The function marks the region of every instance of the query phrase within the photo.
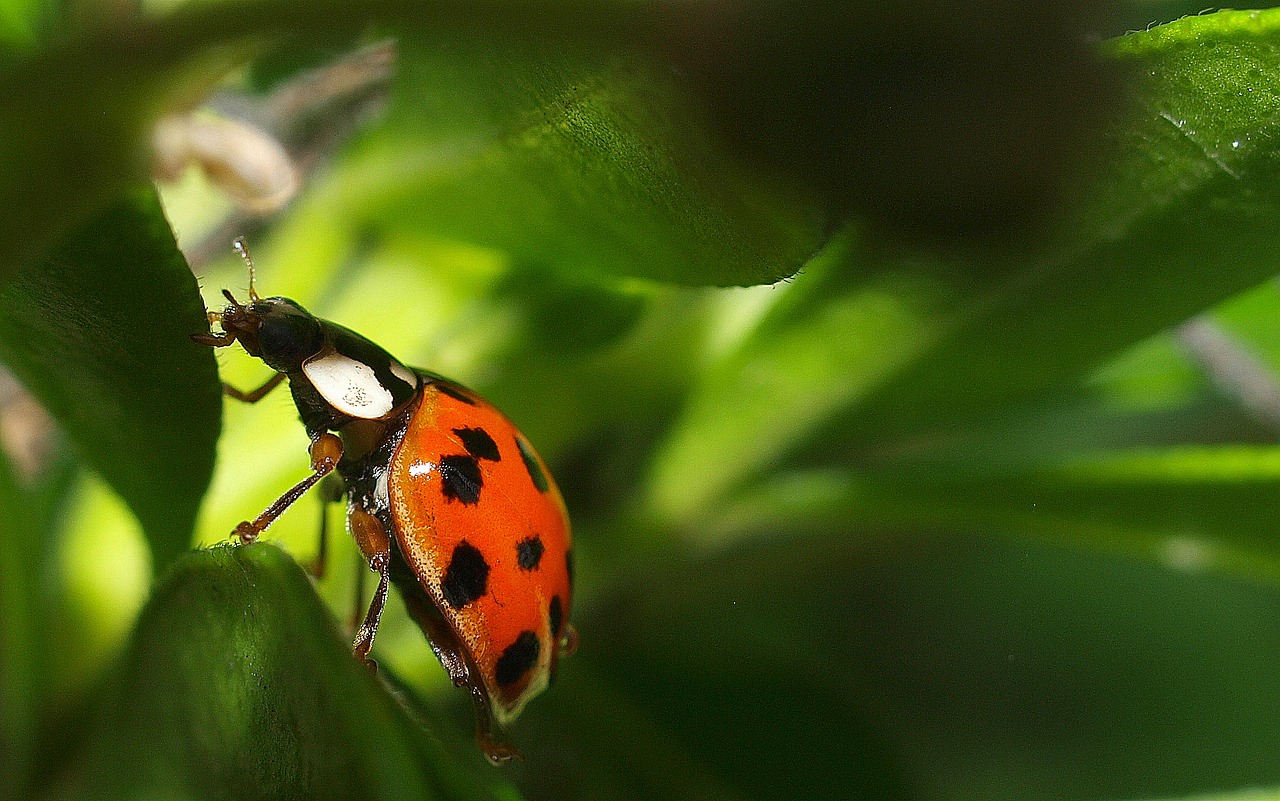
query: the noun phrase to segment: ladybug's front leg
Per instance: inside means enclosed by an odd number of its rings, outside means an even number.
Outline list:
[[[237,536],[245,544],[255,541],[261,533],[291,505],[317,482],[334,470],[343,453],[342,441],[334,434],[326,432],[320,434],[313,440],[310,450],[313,474],[287,491],[254,520],[241,522],[233,531],[233,536]]]
[[[379,574],[379,583],[362,624],[356,634],[353,645],[354,654],[372,669],[376,670],[376,662],[368,657],[376,635],[381,615],[389,589],[390,541],[384,526],[376,517],[363,509],[353,499],[348,512],[349,526],[360,550],[367,560],[371,570]]]
[[[278,386],[287,376],[283,373],[277,373],[256,389],[246,392],[224,382],[223,387],[223,394],[245,403],[253,404],[258,402]]]

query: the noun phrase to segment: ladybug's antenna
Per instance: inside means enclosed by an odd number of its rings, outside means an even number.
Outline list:
[[[242,258],[248,268],[249,278],[249,284],[248,291],[251,302],[256,302],[260,300],[255,288],[255,273],[254,266],[245,241],[243,237],[237,237],[233,243],[233,247]]]

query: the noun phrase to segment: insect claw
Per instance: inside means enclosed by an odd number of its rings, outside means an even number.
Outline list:
[[[524,761],[525,757],[519,750],[512,745],[494,740],[488,733],[477,734],[477,743],[492,765],[499,766],[513,759]]]
[[[219,334],[207,333],[205,334],[192,334],[190,337],[194,343],[211,347],[225,347],[235,343],[235,336],[230,334]]]
[[[242,544],[249,544],[257,540],[261,532],[258,528],[248,521],[244,521],[236,526],[232,533],[232,537],[238,537]]]
[[[561,639],[560,646],[560,654],[564,656],[568,656],[576,652],[579,644],[579,637],[575,627],[571,624],[567,624],[566,629]]]

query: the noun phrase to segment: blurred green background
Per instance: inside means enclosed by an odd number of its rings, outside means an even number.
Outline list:
[[[1280,792],[1280,123],[1280,9],[1210,13],[1184,2],[1078,0],[1041,7],[1005,0],[825,4],[602,2],[157,2],[0,0],[0,709],[0,798],[1057,799],[1264,798]],[[321,503],[305,497],[253,547],[230,547],[228,533],[307,473],[306,438],[287,392],[250,407],[221,399],[218,381],[256,387],[269,372],[237,348],[215,353],[190,342],[226,288],[243,297],[248,277],[229,243],[247,235],[263,295],[284,295],[379,342],[402,359],[472,385],[518,422],[556,474],[575,522],[579,650],[510,731],[526,760],[493,769],[472,742],[471,712],[393,596],[375,647],[376,677],[348,653],[358,551],[339,535],[323,579],[309,579]],[[281,163],[296,171],[296,191],[269,198]],[[159,140],[158,120],[177,120],[187,139]]]

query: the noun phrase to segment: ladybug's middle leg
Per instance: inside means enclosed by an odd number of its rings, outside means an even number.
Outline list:
[[[376,517],[360,507],[353,499],[349,506],[348,521],[353,535],[371,570],[379,574],[379,583],[362,624],[356,634],[353,645],[354,655],[375,671],[377,663],[368,657],[374,641],[389,588],[390,552],[390,541],[384,526]]]
[[[345,482],[335,473],[330,473],[321,481],[319,486],[320,512],[317,553],[308,570],[314,578],[320,581],[324,576],[327,563],[329,516],[330,507],[337,502],[341,501],[346,491]]]

